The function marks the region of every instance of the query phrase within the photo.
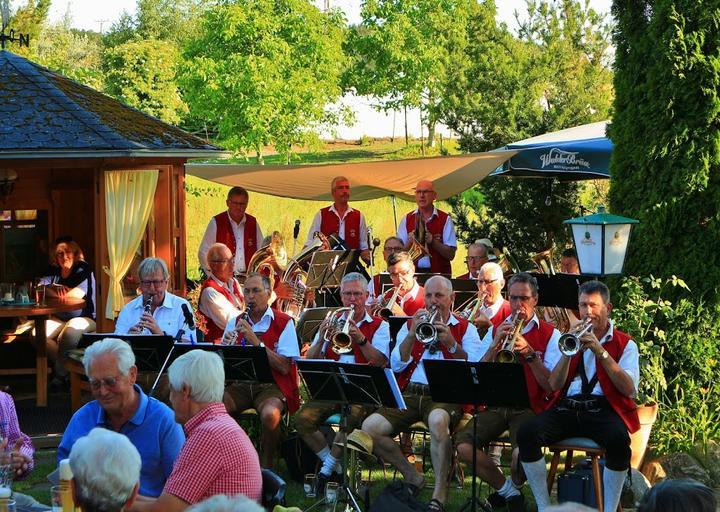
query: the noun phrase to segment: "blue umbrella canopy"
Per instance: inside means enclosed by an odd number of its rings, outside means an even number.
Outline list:
[[[574,181],[592,179],[610,179],[609,167],[613,144],[605,134],[609,121],[602,121],[542,135],[507,145],[502,150],[519,150],[519,153],[507,160],[502,167],[497,168],[490,176],[501,176],[535,178],[555,178],[561,181]]]

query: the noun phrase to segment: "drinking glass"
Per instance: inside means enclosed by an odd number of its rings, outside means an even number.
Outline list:
[[[51,504],[53,512],[62,512],[62,489],[60,485],[52,486],[50,490]]]
[[[0,449],[0,500],[9,500],[12,492],[12,485],[14,474],[12,463],[12,450],[5,447]],[[1,440],[3,436],[0,436]]]
[[[316,474],[306,474],[304,480],[304,484],[303,489],[304,487],[305,496],[309,498],[314,498],[316,495]]]
[[[339,485],[337,482],[327,482],[325,492],[325,498],[328,503],[335,503],[338,497]]]
[[[0,498],[0,512],[16,512],[16,500],[9,498]]]

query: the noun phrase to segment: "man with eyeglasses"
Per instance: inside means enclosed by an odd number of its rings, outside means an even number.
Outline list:
[[[244,307],[244,299],[240,285],[233,275],[233,269],[234,261],[231,252],[228,247],[221,243],[211,245],[207,255],[210,272],[208,277],[202,284],[198,307],[200,314],[204,318],[207,331],[205,336],[206,342],[219,343],[228,321],[238,316]]]
[[[66,428],[57,452],[58,461],[68,458],[74,443],[97,426],[125,435],[139,452],[142,462],[139,491],[141,495],[156,497],[161,494],[166,481],[172,471],[174,463],[183,446],[185,439],[182,429],[175,421],[175,415],[168,406],[154,398],[148,397],[136,383],[137,373],[134,353],[126,342],[113,338],[106,338],[94,343],[85,350],[83,364],[94,400],[86,404],[75,412]]]
[[[429,359],[457,359],[475,361],[479,359],[480,341],[476,329],[468,321],[453,314],[451,310],[454,298],[451,281],[442,276],[433,276],[425,284],[425,302],[428,309],[419,310],[399,331],[396,345],[391,354],[391,368],[398,376],[398,384],[402,390],[407,410],[383,408],[368,417],[363,424],[362,429],[373,437],[375,453],[400,471],[406,483],[412,486],[414,494],[418,494],[424,487],[425,481],[423,475],[417,472],[403,454],[398,444],[393,441],[393,436],[408,428],[417,421],[424,421],[430,433],[431,441],[431,456],[435,479],[433,495],[427,510],[442,511],[447,498],[447,477],[450,466],[452,444],[450,434],[462,415],[460,405],[433,402],[423,362]],[[416,338],[416,328],[419,323],[427,321],[428,310],[433,310],[437,313],[433,323],[437,331],[437,343],[427,346]]]
[[[480,293],[483,298],[483,303],[478,310],[476,317],[471,320],[478,330],[481,336],[485,336],[489,327],[492,326],[497,329],[502,322],[513,312],[509,301],[504,299],[501,292],[505,284],[504,274],[501,267],[496,263],[488,262],[481,267],[478,273],[477,285]]]
[[[467,263],[468,272],[456,277],[456,279],[478,279],[479,275],[479,270],[483,265],[489,261],[487,250],[488,252],[487,246],[478,242],[476,242],[468,246],[467,250],[466,265]]]
[[[452,274],[451,263],[455,255],[457,243],[454,225],[448,213],[435,208],[434,203],[437,196],[432,181],[422,180],[417,183],[415,191],[416,209],[408,213],[401,221],[398,227],[397,235],[405,245],[405,250],[409,250],[413,243],[418,220],[425,223],[426,236],[424,241],[417,241],[426,248],[428,254],[419,258],[416,262],[416,272]]]
[[[391,255],[404,250],[404,243],[398,237],[392,236],[384,240],[383,251],[383,260],[386,265]],[[368,304],[376,298],[377,294],[381,293],[380,276],[382,274],[388,275],[388,271],[386,270],[374,275],[372,281],[369,282],[367,290],[368,292]]]
[[[307,359],[330,359],[342,362],[364,364],[383,367],[387,365],[389,358],[390,333],[388,324],[380,318],[370,316],[366,308],[367,290],[367,282],[361,274],[353,272],[344,276],[341,282],[340,293],[343,307],[353,307],[352,314],[349,321],[349,335],[352,341],[352,350],[345,354],[338,354],[332,349],[331,336],[338,326],[343,326],[348,320],[349,312],[341,313],[335,326],[324,324],[318,331],[306,355]],[[344,443],[347,435],[360,426],[367,415],[372,412],[370,408],[356,405],[352,406],[347,422],[347,429],[338,431],[329,447],[325,436],[317,429],[328,417],[341,411],[341,406],[311,401],[303,405],[295,417],[295,425],[298,432],[306,443],[317,455],[323,464],[318,476],[317,493],[323,492],[325,484],[335,471],[339,473],[338,461],[341,454],[341,447],[336,443]]]
[[[513,346],[517,364],[522,364],[525,375],[530,408],[491,407],[477,414],[476,453],[476,474],[490,485],[505,501],[510,512],[525,511],[524,498],[520,491],[523,482],[518,471],[517,434],[520,427],[545,409],[548,403],[546,397],[552,394],[549,379],[551,368],[544,364],[545,351],[549,343],[556,343],[561,334],[550,324],[539,319],[535,313],[538,296],[537,280],[527,272],[512,275],[508,284],[508,291],[512,312],[498,327],[491,326],[481,343],[482,361],[491,362],[495,361],[505,339],[513,328],[512,318],[522,317],[522,327]],[[511,444],[514,448],[510,477],[506,478],[496,464],[482,449],[490,443],[497,440],[505,431],[509,431]],[[471,420],[456,436],[455,441],[459,458],[471,467],[473,458],[473,424]]]
[[[349,249],[357,249],[361,251],[360,256],[368,264],[370,260],[366,222],[363,214],[349,205],[350,193],[350,182],[345,176],[336,176],[331,183],[331,194],[333,198],[333,204],[318,211],[314,217],[308,232],[307,245],[313,244],[315,232],[320,232],[327,236],[337,234],[345,243]]]
[[[228,322],[223,335],[222,343],[245,346],[265,347],[275,383],[239,383],[228,386],[223,400],[229,414],[236,414],[250,408],[256,409],[261,423],[261,466],[272,469],[280,439],[280,423],[284,409],[294,415],[300,405],[297,370],[294,360],[300,358],[299,345],[292,317],[268,306],[272,290],[269,278],[258,273],[250,273],[244,284],[244,295],[246,303],[245,313]]]
[[[184,304],[189,312],[193,311],[188,301],[167,291],[169,273],[166,263],[160,258],[149,257],[144,259],[138,267],[138,273],[142,294],[129,302],[122,308],[116,321],[115,334],[142,334],[169,335],[175,337],[181,329],[185,332],[181,339],[188,340],[197,340],[195,329],[188,328],[182,307]],[[144,310],[150,301],[149,311]]]
[[[393,316],[412,316],[419,310],[425,306],[425,299],[424,288],[419,285],[415,278],[415,270],[412,259],[408,253],[403,251],[390,254],[388,261],[388,271],[393,285],[392,289],[386,291],[382,297],[378,297],[377,302],[383,301],[392,312]],[[394,294],[396,297],[395,302],[389,303]]]
[[[249,195],[246,189],[236,186],[229,189],[226,201],[227,211],[218,214],[211,219],[204,233],[198,252],[199,263],[206,273],[212,272],[207,258],[210,247],[215,243],[223,243],[229,248],[234,259],[234,265],[233,270],[236,275],[245,272],[247,265],[263,240],[262,232],[256,218],[246,212],[249,200]]]

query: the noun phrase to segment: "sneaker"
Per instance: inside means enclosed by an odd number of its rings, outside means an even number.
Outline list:
[[[520,495],[513,496],[506,500],[508,512],[526,512],[524,497],[521,493]]]

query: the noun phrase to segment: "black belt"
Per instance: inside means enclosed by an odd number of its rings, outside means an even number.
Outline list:
[[[574,395],[570,397],[565,397],[560,400],[557,405],[558,409],[563,410],[570,410],[590,412],[598,412],[609,407],[609,403],[606,397],[597,395]]]

